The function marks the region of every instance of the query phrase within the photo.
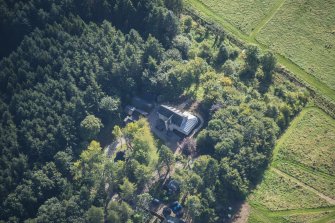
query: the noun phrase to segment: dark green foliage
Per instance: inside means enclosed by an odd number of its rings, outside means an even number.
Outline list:
[[[53,22],[60,22],[64,17],[68,17],[72,15],[79,16],[86,22],[92,21],[97,22],[101,22],[106,19],[112,21],[114,25],[120,28],[124,31],[128,31],[132,28],[139,30],[144,37],[150,33],[167,45],[178,32],[178,20],[176,16],[164,6],[163,2],[159,0],[152,1],[150,0],[120,0],[106,1],[74,0],[64,0],[58,1],[54,0],[46,1],[37,0],[21,1],[16,2],[8,0],[2,0],[0,3],[0,10],[1,14],[0,21],[0,42],[1,50],[0,58],[6,55],[18,45],[25,35],[33,31],[35,27],[42,28]],[[182,11],[183,5],[181,0],[172,1],[165,2],[169,9],[178,14]]]
[[[248,66],[248,68],[252,71],[256,71],[257,68],[259,64],[259,50],[257,46],[251,45],[247,47],[246,52],[246,62]]]
[[[263,68],[264,74],[267,76],[264,78],[272,80],[270,79],[273,77],[271,76],[273,71],[276,65],[277,61],[277,60],[274,54],[270,52],[266,52],[261,58],[262,70]]]
[[[126,35],[115,29],[108,21],[99,26],[92,23],[87,25],[79,18],[66,19],[61,23],[47,26],[43,31],[38,29],[24,39],[20,46],[7,58],[3,59],[0,63],[1,102],[0,106],[1,114],[1,170],[0,174],[1,184],[1,220],[14,216],[20,219],[35,217],[38,207],[47,199],[53,196],[58,197],[62,193],[73,193],[70,191],[62,191],[63,186],[58,183],[56,178],[63,179],[60,174],[71,180],[70,167],[73,160],[85,146],[80,135],[80,124],[82,124],[84,140],[89,140],[97,134],[101,125],[99,119],[109,122],[119,121],[119,116],[115,112],[119,109],[120,101],[125,99],[142,88],[148,82],[150,88],[156,85],[140,75],[147,69],[155,71],[150,61],[155,60],[157,64],[162,60],[164,52],[162,45],[153,37],[149,37],[146,42],[136,31],[132,30]],[[58,177],[49,179],[48,173],[31,171],[34,167],[38,168],[55,158]],[[87,121],[87,114],[93,114],[92,122]],[[80,209],[89,208],[81,205]]]
[[[207,44],[202,44],[200,50],[199,56],[205,60],[206,60],[206,62],[210,64],[213,60],[213,53],[211,47]]]
[[[174,47],[179,50],[182,54],[183,59],[187,59],[188,57],[188,53],[191,46],[191,41],[186,37],[182,35],[177,35],[173,41],[173,47]]]
[[[168,9],[172,11],[178,15],[182,12],[184,5],[183,0],[164,0],[165,5]]]
[[[178,179],[191,215],[195,222],[218,222],[224,213],[223,206],[234,200],[243,198],[257,181],[268,161],[277,136],[287,127],[291,119],[307,103],[307,94],[288,83],[271,86],[275,59],[269,52],[260,58],[258,49],[251,46],[246,50],[246,82],[240,82],[238,63],[228,60],[238,57],[238,51],[233,51],[223,37],[216,37],[213,45],[210,40],[211,33],[200,26],[197,34],[192,31],[193,21],[189,18],[184,21],[185,34],[180,34],[178,17],[182,9],[182,1],[142,0],[82,1],[76,0],[46,1],[36,0],[20,1],[0,0],[0,12],[1,32],[5,32],[4,38],[17,33],[17,39],[1,41],[0,46],[8,44],[7,50],[17,46],[16,50],[0,61],[0,201],[0,220],[16,222],[102,222],[146,222],[151,216],[142,208],[148,208],[152,197],[148,193],[138,195],[153,178],[153,174],[157,169],[167,177],[171,175],[172,169],[177,171],[172,177]],[[125,149],[125,160],[116,162],[106,157],[102,145],[95,141],[88,146],[90,139],[101,138],[105,130],[111,133],[113,126],[122,124],[121,110],[131,97],[140,93],[153,93],[161,100],[174,101],[182,95],[188,96],[198,90],[202,92],[201,108],[208,123],[198,136],[197,143],[185,140],[181,145],[185,156],[185,168],[181,170],[173,166],[181,156],[175,156],[169,148],[162,146],[158,152],[148,124],[144,119],[115,130],[114,135],[121,143],[120,149]],[[117,194],[121,201],[110,202],[112,197]],[[202,155],[190,164],[190,158],[197,154]],[[200,49],[191,43],[199,41]],[[120,31],[105,19],[110,20]]]
[[[60,195],[64,191],[67,186],[67,182],[61,175],[57,170],[55,164],[51,162],[46,164],[39,170],[28,171],[25,175],[20,184],[16,187],[14,191],[8,195],[2,204],[3,216],[2,218],[6,219],[6,217],[14,216],[19,218],[23,218],[33,217],[36,212],[38,207],[45,201],[49,198]]]
[[[215,60],[216,58],[216,65],[219,66],[223,64],[228,59],[229,55],[229,53],[227,49],[224,45],[221,45],[219,48],[219,50],[217,54]]]
[[[50,223],[54,222],[57,223],[61,223],[66,221],[66,207],[56,198],[52,198],[48,200],[44,203],[44,204],[40,206],[38,212],[36,220],[37,223]]]
[[[104,221],[104,212],[103,208],[100,208],[93,206],[86,212],[86,216],[87,222],[94,223],[103,223]]]
[[[185,33],[189,33],[191,30],[193,21],[191,17],[187,17],[184,22],[184,29]]]
[[[260,62],[259,55],[259,50],[257,46],[253,45],[249,45],[245,51],[246,57],[246,65],[244,70],[242,71],[241,76],[244,78],[251,78],[255,77],[256,72]]]
[[[133,211],[131,207],[125,202],[123,202],[119,203],[114,201],[109,204],[107,212],[108,213],[107,217],[107,221],[110,222],[121,223],[125,223],[131,220],[130,219],[130,218],[133,213]]]
[[[179,26],[179,22],[178,18],[174,15],[172,11],[167,11],[165,8],[161,7],[155,7],[148,17],[148,24],[150,24],[150,26],[148,26],[148,32],[152,34],[166,46],[170,44],[172,40],[180,31]]]

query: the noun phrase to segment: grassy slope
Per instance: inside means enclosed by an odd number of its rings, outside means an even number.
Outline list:
[[[286,1],[275,15],[259,33],[256,37],[257,40],[271,48],[272,50],[280,53],[293,61],[305,70],[312,74],[329,87],[335,89],[335,14],[335,2],[331,0],[315,1],[317,0],[303,0],[299,1]],[[330,46],[333,48],[327,49],[325,46]]]
[[[252,207],[251,215],[249,221],[250,222],[324,222],[335,221],[335,206],[328,203],[329,207],[322,208],[326,199],[321,197],[324,195],[334,199],[335,182],[335,178],[332,174],[334,169],[335,141],[335,120],[330,117],[319,109],[312,107],[304,109],[298,117],[293,121],[288,129],[278,142],[274,151],[274,158],[270,169],[265,174],[264,179],[254,192],[248,199]],[[278,209],[290,209],[282,211],[272,211]],[[285,174],[278,174],[277,168]],[[311,158],[317,161],[311,163]],[[322,142],[320,149],[316,149]],[[287,178],[282,176],[287,174]],[[291,153],[295,155],[287,155]]]
[[[295,121],[284,136],[286,140],[280,140],[275,150],[275,161],[284,159],[300,164],[316,171],[322,172],[335,177],[335,120],[330,117],[320,110],[313,108],[306,108]]]
[[[303,167],[305,166],[291,164],[291,163],[284,160],[283,161],[278,163],[276,166],[276,168],[283,172],[287,173],[291,176],[295,178],[318,191],[321,191],[326,195],[334,199],[335,199],[335,177],[327,175],[326,176],[322,175],[320,175],[320,172],[312,170],[312,171],[307,170]]]
[[[298,185],[294,182],[287,178],[283,177],[279,175],[271,170],[267,171],[262,182],[250,197],[251,203],[255,202],[273,211],[291,209],[312,208],[325,207],[329,205],[327,202],[313,193]]]
[[[278,1],[283,1],[279,0],[274,1],[270,0],[244,0],[242,5],[239,1],[223,0],[199,0],[204,4],[214,11],[213,12],[219,16],[224,18],[233,25],[246,34],[250,34],[253,29],[271,9],[274,4]]]
[[[215,0],[206,1],[206,5],[200,0],[185,0],[188,7],[196,10],[207,20],[214,22],[223,27],[237,38],[247,43],[253,44],[257,44],[262,50],[266,50],[270,48],[269,47],[257,41],[254,36],[257,33],[252,33],[252,36],[250,36],[245,34],[222,16],[215,13],[212,8],[208,6],[208,2]],[[295,75],[317,91],[326,97],[335,102],[335,90],[329,87],[314,76],[308,73],[295,63],[282,54],[276,53],[277,58],[279,63],[283,65],[288,69]],[[256,30],[262,28],[262,26],[267,24],[268,20],[270,20],[277,10],[272,8],[267,16],[262,19],[260,27],[256,26]],[[280,7],[282,4],[277,4],[274,6]]]

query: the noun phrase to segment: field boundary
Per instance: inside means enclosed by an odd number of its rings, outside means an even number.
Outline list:
[[[284,65],[276,67],[276,72],[282,74],[290,80],[300,84],[307,88],[310,92],[316,105],[318,106],[335,119],[335,90],[332,89],[312,75],[307,72],[288,58],[278,53],[274,53],[278,59],[278,63]],[[254,44],[259,46],[261,50],[269,50],[267,46],[261,43],[254,38],[251,37],[244,34],[230,23],[224,20],[219,16],[212,12],[212,10],[198,0],[186,0],[186,6],[184,10],[186,14],[190,15],[194,19],[218,35],[224,35],[234,44],[241,48],[245,48],[247,44]],[[195,8],[202,8],[200,10]],[[196,5],[197,7],[191,6]]]
[[[309,111],[318,108],[312,107],[308,107],[304,109],[291,121],[291,122],[287,128],[285,132],[283,132],[281,136],[277,141],[274,150],[273,148],[272,160],[273,158],[272,162],[275,161],[276,158],[278,154],[280,148],[283,143],[288,137],[292,132],[295,127],[296,127],[300,120],[302,120],[303,116]]]
[[[326,195],[320,192],[312,187],[309,186],[299,180],[288,174],[283,172],[284,171],[278,170],[278,169],[274,167],[270,167],[270,170],[279,175],[293,182],[307,190],[308,190],[321,198],[327,201],[329,204],[334,205],[335,205],[335,201],[333,198],[329,197]]]
[[[289,216],[295,215],[310,214],[316,213],[331,212],[335,212],[335,207],[322,207],[318,208],[312,208],[294,209],[288,210],[268,211],[268,216],[272,217]]]
[[[321,218],[316,220],[315,222],[328,222],[328,220],[332,220],[335,219],[335,207],[333,206],[328,207],[308,208],[297,209],[283,210],[278,210],[274,211],[270,210],[259,204],[254,202],[249,202],[249,204],[253,207],[252,211],[254,215],[253,217],[255,218],[260,222],[268,223],[269,222],[273,222],[273,218],[280,217],[292,216],[297,215],[314,214],[323,213],[327,213],[327,215]]]
[[[328,173],[323,172],[319,170],[315,170],[310,167],[306,166],[303,164],[284,159],[280,159],[282,160],[279,162],[276,160],[273,161],[272,165],[278,169],[279,169],[277,165],[279,163],[284,163],[287,165],[292,166],[303,171],[308,173],[314,175],[324,178],[324,179],[333,180],[335,181],[335,176],[332,175]]]
[[[320,111],[325,113],[327,115],[326,117],[331,120],[335,119],[334,118],[334,117],[328,114],[329,113],[325,111],[321,108],[313,106],[311,106],[303,109],[291,122],[287,128],[285,132],[283,132],[281,136],[277,141],[274,149],[273,150],[272,162],[276,161],[275,158],[277,157],[280,147],[285,140],[287,139],[288,135],[292,134],[292,129],[296,127],[299,122],[308,111],[316,109]],[[329,115],[330,117],[327,116]],[[332,176],[331,174],[330,176]]]

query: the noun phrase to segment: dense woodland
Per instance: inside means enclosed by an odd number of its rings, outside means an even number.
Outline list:
[[[286,81],[273,72],[277,62],[271,52],[262,53],[253,45],[242,51],[234,46],[222,36],[214,34],[188,17],[181,14],[183,5],[180,0],[169,1],[129,0],[60,0],[32,0],[26,1],[0,0],[1,45],[0,80],[0,111],[1,116],[0,139],[0,221],[14,222],[146,222],[151,216],[146,210],[153,197],[157,196],[157,190],[145,190],[146,185],[155,177],[152,173],[167,174],[177,161],[183,160],[194,161],[188,168],[177,169],[172,177],[180,181],[188,216],[195,222],[219,222],[228,205],[244,198],[258,181],[269,161],[276,139],[286,128],[291,120],[307,102],[308,96],[306,91]],[[145,119],[120,128],[123,108],[135,94],[151,93],[160,101],[174,103],[181,95],[199,101],[199,112],[205,115],[206,125],[196,138],[196,143],[186,142],[185,147],[189,152],[182,157],[175,157],[170,149],[155,140]],[[124,136],[127,140],[125,147],[129,150],[124,161],[115,162],[105,156],[98,140],[106,126],[111,138],[118,139]],[[111,201],[111,197],[118,194],[120,201]]]

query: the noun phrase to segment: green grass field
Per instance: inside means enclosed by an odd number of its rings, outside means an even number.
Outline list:
[[[293,1],[286,1],[283,5],[268,23],[263,28],[257,35],[256,39],[267,46],[274,51],[278,52],[288,58],[308,72],[312,74],[331,88],[335,90],[335,5],[335,1],[331,0],[316,1],[316,0],[297,0]]]
[[[262,182],[251,196],[250,199],[252,202],[256,202],[261,205],[272,211],[285,210],[291,209],[312,208],[325,207],[329,206],[328,202],[319,197],[313,193],[300,186],[288,179],[279,175],[275,171],[270,170],[265,174]]]
[[[325,174],[321,174],[321,173],[312,169],[308,169],[304,166],[300,164],[293,164],[284,160],[276,164],[276,168],[286,173],[318,191],[321,191],[326,195],[334,199],[335,199],[335,177],[330,176]]]
[[[298,117],[297,116],[288,129],[278,142],[274,151],[274,157],[269,169],[266,172],[262,181],[248,198],[248,202],[252,205],[249,222],[335,222],[335,177],[334,173],[335,153],[335,120],[330,117],[320,109],[314,107],[310,107],[303,110]]]
[[[210,8],[218,15],[224,18],[230,23],[246,34],[250,34],[252,31],[262,19],[264,17],[268,14],[271,9],[276,3],[278,1],[266,0],[244,0],[242,5],[240,1],[220,0],[201,0],[202,3],[206,5]]]
[[[237,38],[249,44],[256,44],[263,50],[273,49],[278,59],[278,62],[289,70],[301,80],[325,97],[335,102],[335,23],[333,22],[335,17],[335,2],[331,0],[320,1],[304,0],[293,0],[295,1],[281,0],[272,1],[266,0],[261,1],[239,0],[231,2],[227,0],[185,0],[187,6],[196,11],[203,19],[214,22],[222,27]]]
[[[275,161],[280,160],[288,160],[292,162],[300,164],[310,169],[331,175],[335,177],[335,120],[330,117],[320,110],[313,108],[308,108],[301,113],[301,114],[293,124],[294,126],[291,127],[284,136],[285,140],[280,141],[278,147],[276,149],[276,153]]]

